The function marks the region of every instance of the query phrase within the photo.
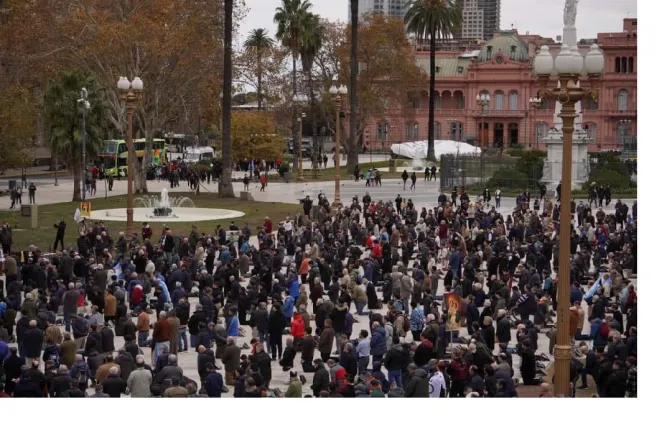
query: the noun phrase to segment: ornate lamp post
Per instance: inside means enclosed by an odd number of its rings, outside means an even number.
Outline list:
[[[340,118],[343,99],[348,93],[348,89],[345,85],[341,84],[339,88],[334,85],[333,84],[329,91],[336,104],[336,123],[335,134],[336,138],[335,157],[335,175],[334,179],[335,183],[335,187],[334,200],[332,205],[337,208],[341,206],[340,189],[340,161],[341,163],[340,154]]]
[[[86,160],[86,113],[89,108],[90,110],[90,104],[88,101],[88,92],[86,88],[81,88],[81,98],[76,101],[82,108],[82,168],[83,172],[82,185],[82,201],[84,201],[86,197],[86,179],[87,175]]]
[[[490,96],[487,92],[477,96],[477,106],[480,107],[481,119],[481,128],[479,134],[479,145],[483,146],[484,139],[483,134],[485,131],[484,122],[484,118],[488,108],[490,100]]]
[[[298,151],[297,155],[298,161],[298,172],[296,180],[298,182],[303,182],[303,169],[302,162],[303,158],[302,143],[303,139],[302,132],[302,124],[303,120],[306,116],[306,113],[298,113],[297,121],[298,125],[298,137],[299,135],[298,150],[296,147],[294,151]],[[296,110],[300,107],[306,102],[306,98],[302,95],[296,95],[296,94],[292,97],[292,101]]]
[[[117,88],[119,91],[121,100],[126,102],[127,118],[126,144],[128,152],[127,165],[128,165],[127,174],[127,211],[126,236],[130,238],[133,228],[133,178],[135,158],[135,152],[133,140],[133,117],[135,108],[138,101],[141,101],[144,84],[140,77],[135,77],[132,82],[126,77],[120,77],[117,83]]]
[[[529,97],[529,102],[530,110],[532,111],[531,118],[532,127],[534,128],[535,141],[535,150],[537,146],[536,136],[539,134],[536,130],[536,111],[540,106],[542,102],[542,98],[536,97]],[[528,147],[532,147],[532,129],[530,129]]]
[[[540,92],[541,98],[554,99],[562,105],[559,116],[562,120],[563,144],[562,174],[561,179],[560,240],[558,286],[557,343],[554,350],[555,364],[555,396],[568,397],[570,393],[570,369],[571,353],[569,319],[570,273],[570,234],[571,226],[570,213],[572,174],[572,138],[574,131],[574,122],[577,117],[575,106],[577,102],[591,98],[596,101],[598,96],[597,83],[604,68],[604,58],[597,45],[593,44],[585,59],[579,54],[576,46],[572,47],[563,44],[560,52],[555,58],[550,54],[548,46],[542,46],[539,54],[535,57],[534,66],[542,87]],[[585,71],[589,76],[590,88],[579,87],[578,83],[580,74]],[[548,88],[549,79],[554,67],[559,79],[558,87]]]

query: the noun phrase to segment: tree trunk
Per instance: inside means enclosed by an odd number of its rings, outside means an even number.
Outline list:
[[[359,0],[350,0],[351,10],[351,50],[350,91],[350,119],[349,128],[350,132],[349,141],[349,146],[347,165],[347,170],[350,174],[354,173],[355,167],[358,163],[358,157],[359,153],[358,144],[357,121],[358,95],[357,87],[358,65],[357,48],[358,50],[358,20]]]
[[[257,70],[257,94],[258,110],[261,111],[262,109],[262,54],[260,49],[257,49],[257,56],[258,60],[257,61],[258,65]]]
[[[222,110],[222,174],[220,177],[218,193],[219,197],[235,197],[233,186],[231,181],[232,167],[231,138],[231,117],[232,95],[232,30],[233,0],[225,0],[224,5],[225,20],[224,41],[224,58]]]
[[[294,170],[298,169],[298,155],[301,151],[301,146],[300,141],[298,135],[296,107],[293,104],[292,109],[292,123],[291,127],[293,144],[294,148],[293,161],[293,168]],[[293,54],[292,59],[293,67],[292,72],[293,94],[293,99],[297,92],[297,87],[296,58]]]
[[[81,202],[81,192],[82,172],[80,163],[75,160],[71,167],[73,175],[73,183],[74,181],[73,189],[73,193],[72,202]]]
[[[312,151],[312,161],[313,167],[317,167],[317,158],[319,155],[318,147],[317,128],[317,122],[315,110],[315,99],[313,79],[312,72],[312,67],[308,74],[310,101],[310,105],[311,123],[313,140]]]
[[[436,161],[434,146],[434,117],[435,113],[434,98],[436,64],[435,43],[435,33],[433,30],[430,39],[430,81],[428,127],[428,139],[427,160],[432,162]]]
[[[135,182],[135,194],[148,194],[147,181],[147,172],[153,157],[153,144],[154,126],[150,126],[145,132],[145,144],[143,160],[139,167],[140,175],[134,178]]]

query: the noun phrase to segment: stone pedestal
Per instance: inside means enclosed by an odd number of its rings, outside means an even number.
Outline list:
[[[254,199],[251,193],[252,192],[242,191],[240,193],[240,199],[244,201],[254,201]]]
[[[551,129],[547,137],[543,140],[547,147],[547,158],[545,162],[542,182],[547,185],[548,191],[554,192],[561,180],[562,174],[563,138],[562,131],[555,129]],[[588,143],[590,143],[585,130],[575,130],[572,136],[572,189],[579,189],[588,180],[589,170]]]

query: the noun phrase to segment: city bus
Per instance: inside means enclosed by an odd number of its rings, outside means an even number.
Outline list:
[[[103,166],[103,171],[105,176],[118,176],[125,177],[128,172],[128,151],[124,140],[105,140],[102,148],[98,153],[99,159]],[[153,148],[149,165],[160,165],[166,162],[166,148],[164,139],[153,139]],[[134,139],[134,147],[136,156],[141,163],[145,153],[145,139]]]

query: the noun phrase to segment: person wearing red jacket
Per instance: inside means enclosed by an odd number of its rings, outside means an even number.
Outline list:
[[[301,348],[303,339],[305,336],[305,325],[301,314],[295,311],[290,327],[290,333],[294,340],[294,347],[298,350]]]
[[[265,217],[263,225],[265,233],[270,235],[271,234],[273,230],[273,226],[272,222],[269,217]]]

